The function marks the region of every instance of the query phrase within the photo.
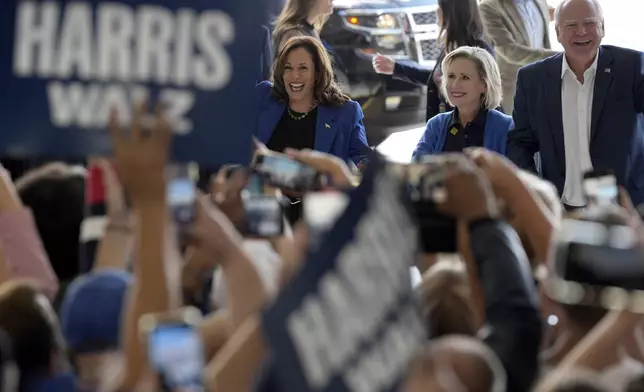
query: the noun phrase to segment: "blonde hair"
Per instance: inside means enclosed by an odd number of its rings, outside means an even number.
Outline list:
[[[447,88],[449,69],[454,60],[459,59],[467,59],[474,63],[479,73],[480,78],[486,83],[486,91],[482,99],[482,105],[487,109],[494,109],[500,106],[502,99],[502,88],[500,70],[493,56],[486,50],[478,47],[462,46],[447,54],[442,62],[442,75],[441,92],[451,106],[454,106],[450,100],[447,92]]]
[[[438,262],[425,272],[422,278],[422,282],[415,288],[417,293],[428,333],[433,338],[446,335],[455,334],[474,336],[477,330],[473,305],[471,298],[471,289],[466,269],[463,263],[459,261],[445,260]]]
[[[277,32],[281,32],[299,25],[302,23],[307,21],[310,12],[315,5],[316,0],[287,0],[281,12],[274,21],[274,30]],[[328,19],[328,15],[319,15],[313,23],[315,30],[319,33],[322,29],[323,26]]]

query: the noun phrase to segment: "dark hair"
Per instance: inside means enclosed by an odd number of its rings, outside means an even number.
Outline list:
[[[318,39],[306,36],[297,36],[290,39],[279,53],[273,63],[272,75],[273,93],[278,99],[288,102],[289,98],[284,84],[283,77],[286,62],[289,54],[295,49],[302,48],[306,50],[312,57],[315,69],[316,79],[314,91],[314,98],[317,103],[321,105],[332,106],[341,106],[351,99],[343,93],[335,81],[333,72],[332,63],[325,49]]]
[[[438,4],[443,14],[443,21],[440,34],[441,40],[446,52],[450,52],[455,49],[462,46],[478,46],[484,35],[484,27],[478,4],[478,0],[438,0]]]
[[[428,336],[432,339],[455,334],[470,336],[475,336],[477,331],[474,312],[471,302],[470,293],[470,287],[465,270],[461,266],[442,262],[437,262],[423,275],[423,279],[417,289],[421,310],[425,320]]]
[[[47,170],[47,165],[28,173],[16,182],[16,187],[23,203],[32,210],[38,231],[51,264],[59,280],[64,281],[70,280],[76,277],[80,271],[79,250],[80,227],[84,218],[85,175],[78,171],[74,171],[71,166],[62,165],[54,170]]]
[[[64,354],[62,334],[53,309],[46,309],[47,298],[26,282],[10,281],[0,286],[0,326],[7,334],[13,344],[15,359],[21,374],[21,380],[28,380],[34,377],[48,374],[52,364],[52,354]]]
[[[641,374],[631,379],[627,385],[626,390],[625,392],[644,392],[644,374]]]

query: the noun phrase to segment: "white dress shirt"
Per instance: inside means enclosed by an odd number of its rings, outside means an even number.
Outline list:
[[[515,0],[516,6],[521,16],[530,40],[530,44],[532,48],[541,49],[544,47],[544,43],[545,25],[542,13],[536,0]]]
[[[579,82],[570,67],[564,54],[563,59],[561,76],[562,80],[562,114],[565,150],[566,174],[562,200],[565,204],[577,207],[584,206],[586,202],[583,189],[583,173],[593,168],[589,150],[592,106],[594,91],[594,85],[598,56],[596,56],[594,63],[584,72],[584,84]]]

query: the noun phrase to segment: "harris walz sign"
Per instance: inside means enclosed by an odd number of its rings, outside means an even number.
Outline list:
[[[370,164],[359,188],[351,192],[348,207],[324,238],[320,247],[309,255],[300,272],[283,290],[263,316],[263,330],[272,352],[271,370],[273,383],[271,391],[326,392],[388,392],[398,390],[410,360],[425,339],[425,331],[412,290],[409,271],[417,253],[418,234],[405,203],[399,181],[386,171],[380,157]]]
[[[255,120],[254,86],[259,73],[262,35],[266,17],[262,0],[246,0],[50,1],[4,0],[0,6],[0,99],[0,153],[4,156],[27,157],[45,156],[67,158],[77,158],[110,152],[110,141],[106,131],[111,107],[117,108],[121,122],[128,124],[133,104],[145,98],[152,102],[163,102],[175,133],[174,158],[180,161],[196,161],[205,165],[247,162]]]

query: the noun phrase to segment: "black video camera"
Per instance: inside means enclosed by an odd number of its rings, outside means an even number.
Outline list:
[[[410,201],[419,226],[420,240],[423,253],[457,253],[457,242],[456,219],[445,215],[439,212],[436,207],[438,203],[442,203],[447,199],[448,195],[445,185],[446,169],[445,158],[440,155],[431,155],[423,157],[418,163],[404,164],[392,164],[390,168],[403,180]]]
[[[585,220],[565,219],[562,223],[557,245],[557,250],[552,266],[553,276],[546,286],[549,296],[559,302],[574,305],[587,305],[600,306],[607,309],[629,309],[633,311],[644,311],[644,254],[638,232],[631,227],[624,225]]]

